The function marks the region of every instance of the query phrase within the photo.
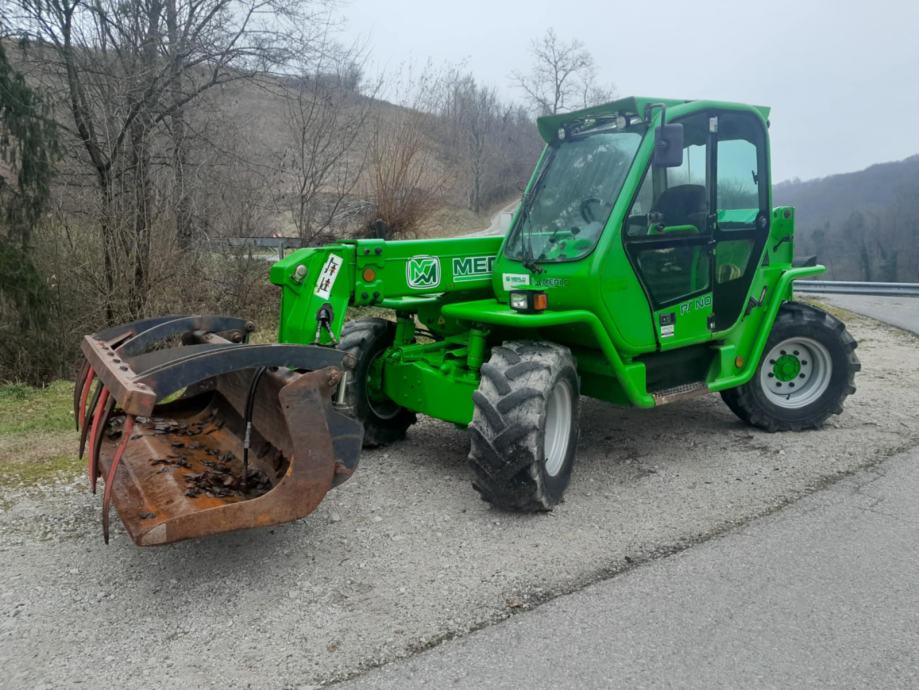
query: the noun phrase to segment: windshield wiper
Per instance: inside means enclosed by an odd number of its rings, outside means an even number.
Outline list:
[[[521,251],[521,264],[534,275],[545,271],[537,263],[538,259],[534,255],[531,235],[524,227],[529,217],[530,208],[540,190],[549,168],[555,156],[555,149],[551,149],[537,177],[528,193],[523,196],[516,229]]]
[[[537,275],[543,273],[545,270],[537,263],[538,259],[533,257],[533,252],[531,243],[528,241],[526,245],[526,250],[521,262],[524,267],[529,270],[532,274]]]

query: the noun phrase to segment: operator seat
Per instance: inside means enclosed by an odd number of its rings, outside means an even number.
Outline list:
[[[705,230],[705,220],[708,213],[707,189],[702,185],[685,184],[668,188],[660,195],[653,210],[661,214],[663,226],[695,225],[700,233]]]

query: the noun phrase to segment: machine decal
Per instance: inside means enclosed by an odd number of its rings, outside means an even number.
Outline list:
[[[314,294],[324,300],[329,298],[330,294],[341,268],[343,262],[342,258],[334,254],[330,254],[322,268],[316,282],[314,290]]]
[[[535,282],[537,287],[547,288],[552,287],[567,287],[570,282],[568,278],[537,278]]]
[[[703,309],[712,305],[712,294],[708,294],[684,303],[679,306],[680,314],[684,315],[693,310]]]
[[[530,285],[530,274],[516,274],[504,273],[502,276],[502,284],[504,290],[510,290],[518,287]]]
[[[408,287],[414,289],[426,289],[435,288],[441,283],[441,267],[439,258],[432,256],[416,256],[410,258],[406,264],[406,276]]]
[[[453,258],[452,262],[453,282],[465,282],[484,279],[489,277],[492,273],[495,256],[476,256],[474,257],[461,257]]]

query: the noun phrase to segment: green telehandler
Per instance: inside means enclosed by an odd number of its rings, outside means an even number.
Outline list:
[[[106,533],[110,500],[137,544],[152,544],[295,519],[311,512],[328,490],[353,473],[361,447],[398,442],[421,413],[468,428],[473,485],[483,498],[503,510],[547,511],[561,501],[574,467],[581,394],[623,406],[650,408],[699,394],[718,393],[742,421],[772,432],[818,428],[855,391],[856,343],[839,320],[820,309],[793,301],[793,280],[823,272],[815,258],[794,260],[794,210],[772,207],[767,108],[724,102],[630,98],[537,121],[546,143],[506,236],[403,241],[353,240],[295,251],[271,267],[270,279],[281,291],[278,345],[246,345],[250,323],[222,316],[163,317],[112,328],[84,338],[86,361],[75,390],[75,409],[89,453],[90,481],[105,475],[104,521]],[[386,309],[392,317],[346,320],[349,306]]]

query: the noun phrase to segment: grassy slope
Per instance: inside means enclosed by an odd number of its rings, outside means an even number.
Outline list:
[[[0,385],[0,484],[31,484],[63,474],[75,474],[82,465],[76,456],[78,438],[74,428],[72,409],[72,382],[58,381],[42,389],[18,385]]]

